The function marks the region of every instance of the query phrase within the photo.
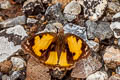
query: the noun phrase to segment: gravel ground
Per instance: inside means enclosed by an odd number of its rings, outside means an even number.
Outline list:
[[[0,0],[0,80],[120,80],[120,0]],[[67,33],[76,35],[78,37],[83,40],[85,46],[88,46],[88,51],[82,50],[86,53],[82,53],[84,58],[81,58],[75,62],[73,67],[68,69],[69,68],[62,69],[58,67],[52,67],[52,68],[47,65],[45,65],[37,59],[37,57],[31,55],[31,53],[28,49],[28,52],[25,51],[26,47],[25,48],[21,47],[25,45],[24,41],[28,38],[32,36],[38,34],[49,32],[54,32],[55,34],[59,34],[59,30],[61,30],[61,28],[63,29],[65,34]],[[90,54],[86,56],[87,53],[91,53]],[[29,45],[29,43],[25,44]]]

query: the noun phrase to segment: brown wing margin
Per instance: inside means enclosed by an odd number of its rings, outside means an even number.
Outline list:
[[[76,60],[82,59],[82,58],[87,58],[89,55],[90,54],[90,49],[89,46],[87,44],[83,39],[73,34],[69,34],[69,33],[65,34],[65,42],[66,42],[66,47],[67,47],[66,49],[67,49],[67,54],[69,57],[68,57],[68,61],[72,61],[68,63],[70,63],[76,61]],[[79,49],[77,49],[78,47]],[[76,50],[75,52],[74,50]],[[81,51],[81,53],[79,51]],[[76,55],[76,57],[74,57]],[[72,58],[71,58],[72,55]],[[77,45],[77,44],[79,44]],[[78,50],[78,52],[77,51]],[[76,43],[75,42],[76,42]],[[70,47],[71,46],[71,47]],[[76,48],[76,49],[75,48]],[[76,53],[77,53],[77,54]]]
[[[21,46],[24,52],[29,54],[35,58],[37,58],[37,59],[42,61],[42,62],[46,59],[48,55],[43,54],[41,55],[37,55],[35,52],[35,50],[32,50],[37,48],[41,50],[37,50],[42,52],[40,53],[47,53],[48,51],[49,46],[50,46],[51,46],[54,41],[56,40],[56,35],[57,37],[56,33],[48,32],[45,33],[42,33],[35,35],[32,36],[27,38],[22,42]],[[48,40],[48,38],[49,38],[48,36],[49,34],[52,38],[52,40],[50,44],[49,41],[48,41],[49,45],[47,43],[45,44],[46,40]],[[47,48],[44,48],[44,46],[43,47],[42,49],[38,48],[40,47],[39,44],[40,43],[42,42],[42,44],[41,45],[48,45]],[[43,40],[39,41],[38,43],[36,43],[38,40],[42,39]],[[43,38],[44,35],[44,39],[41,38]],[[36,40],[36,42],[34,41]]]

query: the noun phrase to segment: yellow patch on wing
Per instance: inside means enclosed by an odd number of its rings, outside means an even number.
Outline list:
[[[41,54],[40,50],[46,50],[49,46],[53,40],[54,37],[48,34],[44,35],[43,35],[41,39],[39,36],[37,36],[35,37],[34,44],[32,48],[34,52],[37,56],[41,56],[42,52]]]
[[[68,64],[67,59],[67,53],[65,52],[61,52],[60,58],[59,61],[59,65],[63,67],[67,67],[71,65],[72,64]]]
[[[79,39],[77,42],[76,37],[72,36],[68,37],[67,39],[70,52],[76,54],[73,56],[73,60],[77,60],[80,56],[82,53],[82,49],[81,51],[82,45],[82,41]]]
[[[45,64],[56,65],[58,61],[58,59],[57,52],[55,51],[51,51],[49,56],[46,62],[45,63]]]

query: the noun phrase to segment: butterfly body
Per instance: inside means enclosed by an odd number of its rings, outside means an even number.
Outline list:
[[[54,67],[55,69],[55,67],[64,68],[69,68],[73,67],[78,60],[82,58],[87,56],[89,53],[89,48],[85,41],[79,37],[73,34],[69,33],[65,34],[62,32],[57,33],[49,32],[44,32],[46,33],[41,33],[27,38],[27,39],[23,41],[22,46],[23,50],[28,53],[35,58],[36,58],[37,61],[42,63],[50,67]]]

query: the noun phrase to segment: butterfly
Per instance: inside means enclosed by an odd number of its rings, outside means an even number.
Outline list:
[[[73,67],[78,60],[84,58],[88,56],[90,52],[90,49],[86,42],[81,38],[77,36],[74,34],[68,33],[64,34],[64,32],[60,32],[56,33],[52,32],[42,32],[44,33],[40,33],[29,37],[25,39],[22,43],[22,45],[21,45],[23,50],[31,55],[36,59],[41,63],[42,63],[50,67],[51,67],[68,68]]]

